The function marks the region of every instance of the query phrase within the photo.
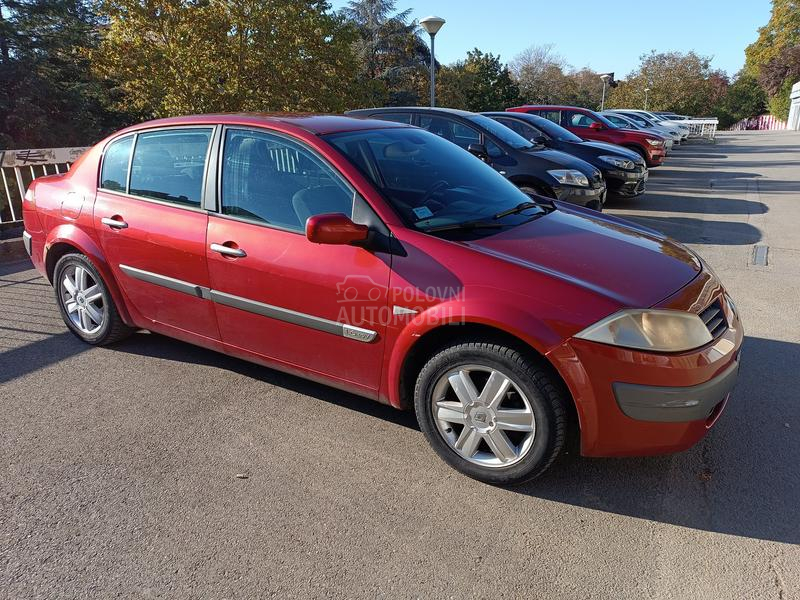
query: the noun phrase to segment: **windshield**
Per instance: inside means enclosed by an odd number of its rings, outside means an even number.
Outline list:
[[[583,140],[566,129],[548,119],[530,114],[525,114],[524,116],[526,120],[530,120],[532,125],[543,131],[547,135],[560,141],[581,143]]]
[[[508,215],[498,220],[494,216],[532,199],[481,160],[454,144],[426,131],[414,128],[391,128],[329,134],[322,136],[379,189],[393,207],[410,226],[422,231],[450,225],[486,220],[496,226],[509,227],[519,224],[544,211],[541,207],[534,207],[522,213]],[[491,235],[500,229],[475,230],[480,235]]]
[[[531,142],[507,127],[489,118],[482,115],[475,115],[468,117],[469,120],[477,124],[496,137],[513,148],[524,150],[531,149],[535,146]]]

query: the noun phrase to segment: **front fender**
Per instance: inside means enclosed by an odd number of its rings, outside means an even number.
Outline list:
[[[46,269],[48,262],[48,253],[59,244],[68,244],[86,256],[102,277],[105,284],[123,321],[132,326],[134,322],[129,312],[123,296],[111,269],[104,256],[101,249],[94,239],[90,236],[80,227],[75,224],[68,223],[59,225],[50,231],[45,242],[43,254],[43,264]]]
[[[404,363],[415,345],[427,334],[439,328],[459,324],[473,324],[486,326],[516,337],[533,348],[542,355],[563,341],[562,337],[552,328],[529,312],[511,304],[486,298],[467,303],[463,301],[456,300],[440,303],[420,313],[406,323],[398,325],[399,330],[390,347],[387,374],[387,395],[390,404],[398,408],[402,407],[400,380]]]

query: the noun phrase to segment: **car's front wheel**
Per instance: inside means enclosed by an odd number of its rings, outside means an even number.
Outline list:
[[[70,330],[83,341],[95,345],[106,345],[127,337],[132,331],[121,319],[105,283],[93,264],[83,254],[69,253],[60,258],[55,267],[53,282],[56,298],[63,319]]]
[[[415,409],[421,429],[436,452],[450,465],[473,478],[493,484],[514,484],[532,479],[545,471],[562,449],[566,437],[567,416],[565,392],[545,365],[512,347],[480,341],[470,341],[447,347],[431,358],[420,372],[415,389]]]

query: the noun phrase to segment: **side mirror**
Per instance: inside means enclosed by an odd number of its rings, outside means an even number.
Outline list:
[[[538,135],[531,139],[531,142],[535,144],[540,145],[546,146],[548,142],[548,138],[542,135]]]
[[[485,145],[474,143],[470,143],[467,149],[470,153],[482,160],[487,161],[489,157],[488,152]]]
[[[589,126],[590,129],[595,130],[604,130],[605,126],[601,123],[596,121],[593,121]]]
[[[347,245],[365,241],[369,233],[369,228],[365,225],[355,223],[343,214],[338,213],[334,214],[322,214],[309,217],[306,222],[306,236],[309,241],[320,244]]]

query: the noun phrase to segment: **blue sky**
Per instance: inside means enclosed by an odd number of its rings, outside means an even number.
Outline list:
[[[588,66],[600,72],[614,72],[620,80],[637,67],[641,55],[650,51],[695,51],[704,56],[713,56],[712,66],[733,75],[744,65],[744,48],[757,38],[757,29],[769,20],[771,4],[769,0],[689,0],[602,2],[587,0],[507,0],[500,2],[445,0],[397,1],[397,9],[411,8],[416,19],[433,14],[445,18],[447,22],[436,38],[436,55],[441,62],[448,63],[465,57],[467,51],[475,47],[499,55],[506,63],[527,46],[552,43],[574,68]],[[337,9],[345,5],[345,1],[335,0],[331,3]]]

